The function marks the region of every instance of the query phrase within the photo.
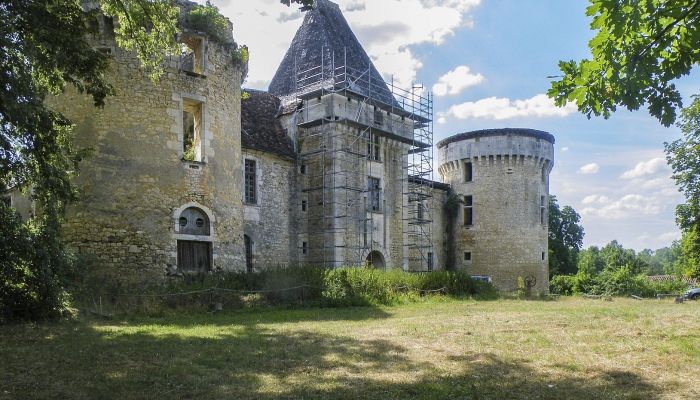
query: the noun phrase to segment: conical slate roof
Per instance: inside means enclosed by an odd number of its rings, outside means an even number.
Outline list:
[[[350,28],[338,5],[328,0],[316,0],[311,10],[306,13],[305,17],[269,86],[269,92],[280,97],[296,96],[318,89],[321,85],[321,70],[322,60],[324,65],[323,80],[328,87],[334,64],[336,68],[343,65],[347,67],[347,77],[336,70],[335,88],[339,90],[338,81],[349,82],[341,86],[391,106],[398,107],[397,103],[380,74],[375,67]]]

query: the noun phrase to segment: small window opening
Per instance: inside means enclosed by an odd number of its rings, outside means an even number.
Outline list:
[[[424,216],[424,207],[422,203],[421,202],[417,202],[417,218],[419,221],[423,220]]]
[[[545,201],[546,196],[541,196],[540,207],[540,219],[541,225],[545,226],[546,220],[546,199]]]
[[[307,165],[305,164],[301,164],[300,167],[300,173],[302,174],[306,174],[307,172]]]
[[[384,116],[381,111],[382,110],[377,109],[375,105],[374,114],[374,123],[375,125],[379,125],[383,124],[384,120]]]
[[[248,235],[244,235],[245,258],[246,260],[246,272],[248,273],[252,273],[253,271],[253,243],[251,239]]]
[[[302,241],[302,254],[307,254],[308,252],[308,243],[304,241],[303,243]]]
[[[370,160],[377,161],[381,161],[381,144],[379,135],[373,135],[369,134],[366,136],[367,140],[367,154]]]
[[[546,254],[543,250],[543,252],[541,252],[541,260],[544,261],[545,259]]]
[[[541,176],[541,180],[544,185],[546,183],[547,175],[547,164],[545,163],[542,167]]]
[[[200,218],[197,218],[195,222],[197,227],[203,227],[205,222],[204,219]]]
[[[468,252],[464,252],[464,261],[471,261],[472,259],[472,255],[470,251],[466,251]]]
[[[244,172],[244,195],[245,203],[250,204],[257,204],[257,180],[256,161],[249,159],[245,159]]]
[[[473,180],[473,167],[471,162],[466,162],[464,165],[464,182],[472,182]]]
[[[181,227],[185,227],[186,226],[188,222],[187,218],[184,217],[180,217],[179,220],[179,224]]]
[[[469,195],[464,197],[464,225],[467,226],[473,226],[473,196]]]
[[[381,212],[381,193],[380,178],[368,177],[368,183],[369,201],[370,211],[375,212]]]
[[[434,267],[434,263],[433,254],[432,252],[428,252],[427,255],[427,265],[428,271],[433,271]]]
[[[301,210],[305,212],[306,210],[307,212],[307,200],[302,200],[301,203]]]
[[[202,103],[185,99],[183,103],[183,160],[192,161],[202,161]]]
[[[201,37],[192,35],[184,34],[180,46],[180,61],[181,69],[185,71],[197,74],[204,74],[204,39]]]

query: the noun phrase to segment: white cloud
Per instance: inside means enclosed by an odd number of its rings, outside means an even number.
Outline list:
[[[598,208],[592,207],[587,207],[582,210],[580,214],[589,216],[591,215],[611,219],[619,219],[631,216],[648,215],[654,215],[659,214],[662,208],[658,201],[653,197],[636,194],[627,194],[617,200]]]
[[[432,89],[434,94],[437,96],[456,95],[463,91],[466,87],[477,85],[483,82],[485,78],[482,74],[478,73],[475,74],[471,72],[469,67],[465,65],[461,65],[448,72],[439,78],[437,83],[433,85]]]
[[[676,230],[676,231],[667,232],[662,234],[657,237],[660,242],[663,243],[668,243],[672,242],[681,238],[681,234],[680,230]]]
[[[593,195],[586,196],[586,197],[582,199],[581,203],[585,205],[594,204],[607,204],[611,202],[611,200],[609,197],[602,195],[593,194]]]
[[[585,175],[595,174],[599,172],[600,168],[598,164],[596,163],[589,163],[579,168],[578,173]]]
[[[621,178],[626,179],[630,179],[639,178],[648,175],[652,175],[660,171],[664,171],[669,170],[668,166],[665,159],[660,157],[659,157],[646,161],[637,163],[634,168],[625,172],[621,176]]]
[[[473,23],[468,13],[480,4],[481,0],[384,0],[380,1],[336,0],[353,30],[383,76],[388,80],[393,76],[395,84],[408,89],[415,82],[417,71],[424,65],[411,49],[413,45],[423,44],[440,45],[457,30],[466,28]],[[247,45],[250,49],[249,82],[269,81],[273,76],[302,20],[303,13],[297,11],[298,6],[286,7],[276,0],[234,1],[214,0],[214,2],[234,24],[234,39],[239,43]]]
[[[569,147],[562,147],[561,150],[562,152],[566,152],[569,151]]]
[[[438,114],[443,117],[451,116],[461,119],[482,118],[498,120],[512,119],[518,117],[551,117],[555,116],[562,117],[568,115],[576,110],[575,106],[571,104],[561,108],[554,105],[554,102],[544,94],[538,94],[529,99],[519,100],[513,100],[506,98],[491,97],[472,102],[467,102],[451,106],[447,112]]]

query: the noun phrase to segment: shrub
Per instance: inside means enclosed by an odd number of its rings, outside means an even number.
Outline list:
[[[493,298],[497,296],[496,290],[489,283],[473,281],[467,274],[460,272],[437,271],[429,273],[410,273],[399,270],[380,270],[369,268],[348,268],[328,269],[313,267],[271,268],[258,273],[230,272],[181,276],[159,285],[142,286],[139,290],[127,290],[120,286],[109,285],[107,292],[102,284],[110,278],[91,278],[84,281],[96,285],[82,290],[80,297],[90,305],[94,296],[102,296],[118,309],[140,310],[152,313],[160,307],[204,310],[219,302],[226,308],[236,308],[259,305],[310,305],[333,306],[388,305],[403,301],[410,301],[422,296],[434,294],[444,294],[452,296],[473,296],[479,298]],[[121,289],[125,293],[139,292],[139,296],[120,296],[115,292]],[[102,271],[96,268],[91,271]]]
[[[608,268],[597,275],[582,274],[554,276],[550,281],[550,290],[554,293],[565,295],[576,294],[591,294],[611,296],[627,296],[634,295],[644,297],[653,297],[657,294],[680,294],[687,288],[687,284],[679,279],[667,281],[652,281],[642,274],[633,274],[629,265],[612,270]]]
[[[65,277],[74,265],[74,256],[61,244],[59,221],[55,215],[47,213],[24,222],[15,209],[0,201],[0,222],[3,226],[0,230],[0,323],[16,320],[44,320],[58,318],[67,310],[68,296],[64,289]]]
[[[550,279],[550,292],[555,294],[566,295],[572,295],[574,292],[574,287],[578,276],[572,275],[556,275]]]
[[[230,35],[229,24],[226,18],[220,13],[218,8],[209,1],[204,5],[195,5],[189,12],[186,17],[186,25],[190,28],[205,33],[223,43],[231,42]]]

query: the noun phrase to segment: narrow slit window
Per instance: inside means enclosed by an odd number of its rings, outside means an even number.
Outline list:
[[[368,177],[368,183],[369,201],[370,211],[377,212],[381,211],[381,192],[380,179],[378,178]]]
[[[308,211],[307,210],[307,200],[302,200],[301,203],[301,210],[304,212]]]
[[[257,204],[257,180],[256,161],[254,160],[246,159],[244,169],[244,179],[245,203],[252,204]]]
[[[183,102],[183,111],[182,115],[183,121],[183,160],[202,162],[202,126],[202,103],[185,99]]]
[[[306,255],[308,252],[308,242],[304,242],[306,241],[302,242],[302,254]]]
[[[541,196],[540,207],[540,221],[543,226],[546,224],[546,196]]]
[[[464,197],[464,225],[467,226],[473,226],[474,219],[473,204],[473,196],[469,195]]]
[[[432,252],[428,252],[427,255],[427,265],[428,271],[433,271],[434,267],[434,263],[433,254]]]
[[[472,182],[473,180],[473,166],[471,162],[467,162],[465,163],[464,164],[464,182]]]

